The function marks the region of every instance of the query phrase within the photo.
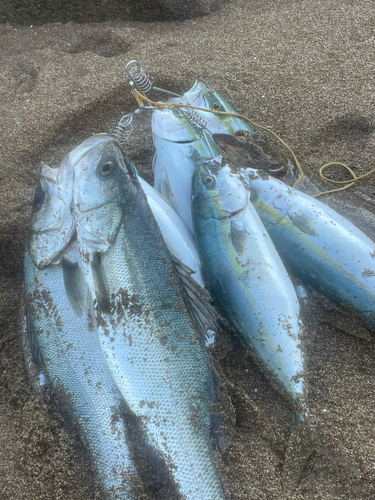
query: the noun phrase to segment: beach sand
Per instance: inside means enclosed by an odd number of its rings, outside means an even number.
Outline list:
[[[108,22],[100,24],[49,24],[36,27],[0,26],[1,164],[0,294],[0,500],[100,499],[98,484],[84,448],[75,431],[65,425],[57,407],[33,392],[26,372],[20,338],[20,306],[23,278],[23,257],[34,192],[41,161],[56,167],[68,152],[93,133],[111,131],[121,117],[137,108],[124,77],[123,67],[130,59],[137,59],[160,87],[181,92],[190,89],[196,76],[225,95],[242,113],[256,122],[273,128],[295,152],[306,174],[318,183],[318,167],[329,161],[346,162],[359,175],[372,169],[375,150],[374,91],[375,3],[367,0],[284,0],[266,1],[238,0],[209,16],[183,22]],[[330,302],[310,289],[302,311],[306,330],[304,345],[309,406],[317,424],[345,445],[360,466],[361,474],[352,473],[316,453],[309,459],[294,495],[287,495],[281,486],[286,447],[293,425],[293,411],[260,373],[245,348],[235,338],[227,355],[212,354],[231,399],[231,413],[226,447],[218,452],[218,462],[228,499],[281,500],[292,498],[308,500],[375,499],[375,336],[367,340],[348,335],[337,326]],[[125,149],[150,182],[152,178],[151,163],[153,152],[149,112],[143,112]],[[350,190],[322,198],[325,203],[338,199],[374,211],[375,177],[371,175]],[[163,498],[149,489],[145,498]],[[347,175],[338,170],[334,175],[339,179]],[[332,188],[327,183],[319,182],[320,188]]]

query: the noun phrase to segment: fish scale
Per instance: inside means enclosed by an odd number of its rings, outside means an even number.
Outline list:
[[[211,404],[214,400],[213,380],[202,340],[188,313],[178,277],[146,198],[136,177],[129,173],[129,164],[124,164],[123,155],[114,139],[109,139],[108,144],[98,147],[96,157],[92,152],[89,164],[84,158],[75,165],[75,201],[77,213],[85,209],[85,229],[81,234],[78,216],[77,233],[81,254],[91,256],[82,262],[87,281],[96,299],[95,304],[100,342],[111,372],[146,441],[164,462],[175,485],[176,498],[191,500],[219,500],[225,498],[214,463],[210,436]],[[106,226],[111,236],[113,221],[100,216],[103,205],[100,201],[115,204],[123,209],[115,239],[104,237]],[[98,173],[100,166],[108,164],[109,157],[117,170],[103,180]],[[100,291],[99,281],[105,284],[109,299],[109,308]],[[96,227],[96,220],[101,220],[100,233]],[[92,243],[98,233],[97,246]],[[89,227],[92,234],[87,235]]]

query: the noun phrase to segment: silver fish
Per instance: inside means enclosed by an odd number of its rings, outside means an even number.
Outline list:
[[[87,282],[93,295],[101,345],[109,367],[118,387],[135,417],[141,434],[164,464],[174,485],[176,498],[188,500],[224,500],[224,494],[214,463],[210,434],[211,422],[211,404],[215,399],[213,379],[203,341],[189,315],[178,277],[146,198],[131,164],[124,155],[115,139],[108,136],[106,141],[80,155],[80,147],[75,154],[81,158],[75,165],[74,199],[77,223],[77,237]]]
[[[51,188],[64,184],[73,185],[66,179],[74,173],[66,158],[51,186],[52,181],[43,177],[35,196],[30,239],[25,255],[25,283],[27,316],[26,329],[31,353],[28,357],[33,359],[35,367],[47,376],[65,411],[69,412],[77,424],[83,440],[90,452],[92,462],[96,469],[102,486],[104,497],[109,500],[135,500],[141,490],[128,446],[128,434],[123,421],[124,402],[109,371],[100,346],[91,298],[82,272],[77,263],[78,253],[73,243],[63,249],[68,236],[60,233],[60,227],[72,227],[70,204],[72,193],[64,199],[54,195]],[[59,243],[60,262],[42,267],[41,263],[48,262],[52,254],[49,250]],[[54,214],[61,223],[52,229],[50,222]],[[37,263],[31,256],[37,256]]]

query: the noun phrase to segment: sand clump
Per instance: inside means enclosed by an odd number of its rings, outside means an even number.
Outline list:
[[[100,492],[85,449],[74,429],[67,426],[55,405],[35,394],[27,377],[21,348],[19,323],[23,276],[23,253],[40,160],[57,167],[63,156],[91,134],[111,131],[123,114],[133,111],[136,105],[122,74],[125,63],[136,58],[156,78],[158,86],[181,92],[191,87],[196,76],[226,95],[240,111],[257,122],[271,127],[292,147],[309,177],[316,182],[318,166],[333,160],[347,162],[359,175],[372,168],[375,149],[373,110],[373,22],[375,11],[373,2],[285,0],[261,2],[238,0],[211,16],[183,22],[125,22],[48,24],[36,27],[0,26],[1,92],[1,230],[0,289],[1,293],[0,382],[0,500],[100,499]],[[292,411],[257,369],[247,351],[237,339],[221,339],[223,346],[212,355],[231,398],[226,448],[219,450],[219,465],[229,499],[366,500],[375,497],[375,345],[372,331],[367,340],[349,335],[334,321],[334,308],[310,289],[302,312],[307,331],[304,346],[307,362],[306,379],[310,407],[318,424],[346,445],[360,466],[361,475],[355,475],[315,453],[308,462],[294,495],[286,495],[282,488],[281,472],[293,423]],[[152,181],[151,160],[153,152],[149,113],[135,121],[135,129],[126,150],[148,180]],[[368,177],[352,190],[334,196],[374,212],[375,177]],[[149,499],[159,495],[149,490]]]

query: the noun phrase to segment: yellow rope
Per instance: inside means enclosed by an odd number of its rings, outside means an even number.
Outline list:
[[[295,188],[300,183],[304,176],[304,173],[297,158],[291,148],[273,131],[257,123],[238,113],[228,112],[209,109],[181,103],[172,103],[156,102],[149,99],[134,88],[132,92],[139,106],[143,107],[145,102],[151,105],[156,109],[161,110],[167,107],[189,108],[201,111],[217,114],[236,117],[244,120],[250,124],[256,127],[266,131],[276,137],[291,154],[294,160],[296,166],[300,174],[293,186]],[[340,162],[331,162],[322,166],[319,170],[319,175],[325,180],[332,183],[341,184],[346,184],[343,187],[326,191],[313,195],[313,197],[317,197],[326,194],[341,191],[349,188],[361,179],[372,174],[375,170],[375,168],[360,176],[357,176],[351,168]],[[338,181],[330,179],[323,175],[324,171],[328,166],[337,165],[342,166],[347,169],[353,178],[352,180],[342,181]]]
[[[336,189],[325,191],[312,196],[317,197],[329,193],[341,191],[347,189],[355,184],[359,180],[372,174],[375,170],[375,167],[368,172],[358,177],[351,168],[345,164],[340,162],[330,162],[320,167],[319,171],[319,175],[325,180],[332,183],[339,184],[344,184],[344,186]],[[339,181],[327,178],[323,173],[326,168],[333,165],[343,166],[351,175],[353,179],[343,181]]]

